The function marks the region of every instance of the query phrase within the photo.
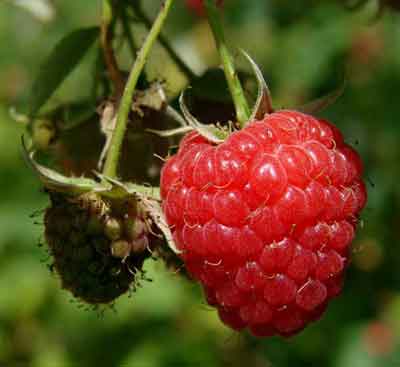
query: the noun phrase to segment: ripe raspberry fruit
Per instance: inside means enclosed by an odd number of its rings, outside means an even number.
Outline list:
[[[366,201],[366,191],[362,178],[362,165],[358,154],[344,142],[341,132],[328,122],[294,111],[284,110],[267,115],[263,120],[250,122],[243,130],[235,132],[219,145],[210,142],[196,132],[189,133],[182,140],[177,154],[168,160],[162,170],[161,191],[164,212],[183,261],[192,277],[202,284],[208,303],[217,308],[221,320],[236,331],[247,327],[253,335],[262,337],[275,335],[290,336],[321,316],[330,300],[341,292],[345,268],[349,261],[349,246],[354,236],[359,214]]]

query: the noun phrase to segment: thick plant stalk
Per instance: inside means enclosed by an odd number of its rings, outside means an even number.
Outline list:
[[[166,0],[161,6],[160,11],[142,47],[139,52],[134,64],[132,68],[121,99],[117,114],[117,119],[115,129],[113,133],[109,150],[108,149],[105,165],[103,171],[104,175],[112,178],[117,177],[118,162],[124,137],[126,130],[129,113],[131,109],[132,101],[137,83],[140,75],[144,67],[150,52],[163,26],[174,0]]]
[[[235,108],[238,122],[241,127],[245,125],[249,118],[251,112],[244,94],[244,92],[238,76],[235,70],[233,58],[226,44],[221,18],[220,13],[214,0],[204,0],[204,2],[209,22],[216,44],[220,57],[227,82],[229,90],[231,94]]]

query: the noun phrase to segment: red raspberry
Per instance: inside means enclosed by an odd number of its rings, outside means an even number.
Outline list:
[[[233,133],[223,144],[215,145],[195,132],[188,133],[181,142],[178,153],[169,159],[162,170],[161,185],[164,212],[189,273],[202,284],[209,304],[217,308],[222,321],[234,329],[248,328],[255,336],[292,335],[320,317],[331,299],[340,293],[345,269],[349,261],[349,245],[353,239],[359,213],[366,203],[366,191],[362,178],[362,165],[358,154],[344,142],[341,132],[328,122],[294,111],[280,111],[266,116],[264,120],[251,122],[243,130]]]
[[[199,16],[204,16],[205,14],[205,10],[203,4],[203,0],[186,0],[186,4],[188,8],[194,11]],[[216,2],[217,6],[222,7],[223,5],[223,1],[225,0],[216,0]]]

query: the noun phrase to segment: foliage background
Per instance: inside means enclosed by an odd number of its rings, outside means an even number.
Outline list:
[[[31,218],[31,214],[46,207],[47,199],[38,182],[21,158],[20,137],[24,128],[9,117],[10,105],[20,105],[42,61],[61,37],[75,28],[98,24],[100,12],[100,1],[54,1],[48,4],[54,13],[37,13],[38,7],[47,1],[4,1],[0,2],[0,336],[0,366],[22,366],[44,367],[95,366],[167,367],[172,366],[268,366],[387,367],[400,365],[400,148],[399,101],[400,79],[400,14],[389,11],[375,21],[376,3],[370,2],[358,11],[350,12],[338,1],[228,0],[225,14],[228,37],[234,46],[245,48],[262,67],[275,97],[276,106],[295,106],[335,88],[346,73],[347,87],[344,96],[322,114],[342,128],[349,143],[357,147],[364,159],[369,180],[369,202],[363,214],[363,223],[353,247],[354,260],[349,272],[343,295],[333,302],[323,319],[292,339],[256,340],[247,335],[235,335],[218,321],[214,311],[204,305],[198,287],[163,269],[162,264],[152,261],[146,265],[151,282],[146,282],[131,298],[123,296],[114,309],[100,313],[81,306],[59,287],[56,277],[51,275],[46,265],[49,261],[45,249],[40,247],[42,226],[40,217]],[[200,73],[208,65],[217,65],[217,60],[205,22],[184,9],[183,0],[178,0],[165,32],[185,59]],[[91,52],[51,99],[54,104],[87,96],[95,52]],[[165,77],[170,94],[176,93],[186,81],[166,58],[159,64],[163,51],[157,47],[148,68],[149,75]],[[159,0],[145,0],[146,8],[150,15],[159,5]],[[134,24],[133,29],[138,42],[143,38],[143,27]],[[127,68],[130,62],[126,50],[121,50],[121,61]],[[30,11],[25,4],[34,5]]]

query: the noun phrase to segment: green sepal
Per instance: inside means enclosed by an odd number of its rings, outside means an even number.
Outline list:
[[[171,250],[176,254],[180,253],[173,239],[172,233],[163,212],[160,204],[161,198],[159,188],[142,186],[137,184],[121,182],[113,178],[108,177],[101,174],[97,174],[102,180],[112,184],[112,190],[102,193],[102,196],[107,196],[120,199],[125,197],[133,195],[137,197],[138,201],[155,224],[163,234],[166,241]]]
[[[22,137],[22,149],[24,158],[27,163],[37,175],[40,180],[47,189],[73,195],[78,195],[90,191],[99,192],[99,193],[111,190],[112,186],[108,183],[99,183],[89,178],[81,177],[67,177],[59,173],[36,162],[34,158],[34,151],[29,152],[26,146],[24,138]]]
[[[272,99],[271,94],[269,88],[259,67],[258,66],[248,53],[243,50],[240,50],[250,64],[252,68],[255,75],[258,87],[258,95],[254,106],[251,113],[249,121],[258,120],[263,119],[265,115],[273,112]]]
[[[230,131],[228,129],[224,129],[212,124],[204,124],[197,120],[190,112],[184,100],[185,95],[183,91],[179,99],[180,107],[181,111],[189,127],[191,127],[201,135],[211,142],[218,144],[222,143],[226,140],[229,135]]]
[[[160,189],[157,187],[148,186],[140,185],[134,183],[128,182],[122,182],[114,178],[109,177],[100,173],[95,173],[101,180],[109,185],[110,190],[102,193],[102,196],[106,196],[112,198],[118,199],[122,199],[129,196],[135,195],[139,197],[145,197],[149,199],[156,200],[161,200],[160,193]]]

